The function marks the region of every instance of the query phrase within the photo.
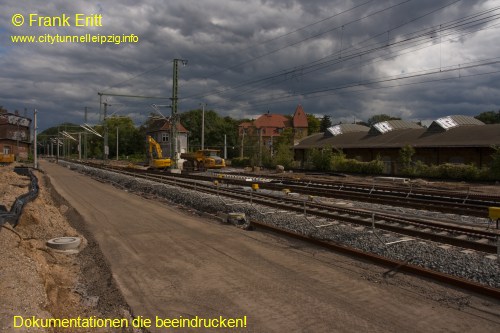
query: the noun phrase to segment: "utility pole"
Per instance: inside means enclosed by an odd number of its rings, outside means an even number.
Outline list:
[[[173,73],[172,96],[172,106],[171,129],[171,139],[173,144],[173,148],[171,151],[171,156],[174,162],[174,168],[178,168],[178,133],[177,127],[178,121],[178,109],[177,111],[178,103],[178,62],[180,61],[184,66],[187,65],[187,60],[179,59],[173,59]]]
[[[245,132],[246,132],[245,128],[242,128],[242,134],[241,145],[240,154],[240,158],[243,158],[244,154],[244,144]]]
[[[224,160],[227,160],[227,137],[225,133],[224,136]]]
[[[205,103],[200,103],[200,104],[202,107],[202,123],[201,140],[201,149],[204,150],[204,134],[205,124],[204,126],[205,120],[204,114],[205,112],[205,106],[207,106],[207,104]]]
[[[259,167],[262,167],[262,140],[263,128],[262,126],[259,130]]]
[[[116,159],[118,162],[119,158],[119,129],[117,125],[116,132]]]
[[[108,158],[109,153],[108,138],[108,130],[106,122],[107,112],[107,107],[111,105],[106,102],[103,103],[104,107],[103,119],[104,135],[104,155],[103,159],[105,162]]]
[[[84,136],[84,159],[87,160],[87,134],[85,131]],[[85,106],[84,109],[84,124],[87,124],[88,120],[88,109],[90,109],[90,107]]]

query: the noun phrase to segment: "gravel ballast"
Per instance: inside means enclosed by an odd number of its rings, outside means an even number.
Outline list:
[[[464,251],[464,249],[426,241],[415,240],[401,241],[403,237],[398,234],[365,228],[345,223],[339,223],[333,220],[317,219],[311,216],[298,215],[294,213],[282,213],[271,208],[243,201],[239,202],[211,194],[205,194],[177,186],[173,186],[86,166],[63,161],[59,161],[60,164],[134,192],[138,192],[163,198],[174,203],[211,214],[238,212],[244,213],[248,219],[252,219],[298,233],[319,239],[331,241],[363,251],[377,254],[381,256],[434,270],[473,281],[496,288],[500,288],[500,266],[497,260],[475,251]],[[317,228],[316,226],[332,223],[328,227]],[[398,242],[390,245],[386,244],[392,242]]]

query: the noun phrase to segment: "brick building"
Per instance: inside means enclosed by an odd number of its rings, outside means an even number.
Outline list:
[[[14,154],[17,161],[18,160],[24,160],[28,159],[30,148],[30,141],[31,143],[30,133],[31,119],[24,117],[18,115],[17,110],[14,114],[3,111],[5,112],[0,113],[0,153],[5,154]]]
[[[285,129],[291,128],[293,131],[294,143],[298,143],[302,139],[307,136],[308,126],[307,116],[304,111],[302,106],[298,105],[292,117],[290,118],[286,116],[278,114],[271,114],[269,113],[262,115],[252,122],[244,122],[239,125],[239,137],[248,136],[261,137],[263,146],[272,147],[275,138],[280,136]]]

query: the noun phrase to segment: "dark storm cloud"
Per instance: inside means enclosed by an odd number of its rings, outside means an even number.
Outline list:
[[[208,0],[202,1],[160,0],[134,1],[130,0],[74,1],[60,0],[44,3],[8,0],[0,15],[0,104],[12,111],[39,108],[41,128],[64,122],[83,122],[83,106],[91,106],[91,120],[97,123],[99,106],[97,92],[167,97],[171,96],[172,58],[188,59],[188,66],[180,69],[180,112],[199,107],[199,103],[204,102],[221,114],[237,118],[250,117],[266,112],[292,114],[298,102],[302,104],[306,112],[321,115],[328,114],[336,121],[365,120],[375,114],[385,113],[409,119],[431,119],[450,114],[476,115],[481,112],[500,108],[499,74],[479,75],[500,70],[498,63],[465,69],[468,64],[479,64],[479,60],[500,58],[500,47],[497,41],[500,1],[462,1],[402,0],[380,1],[358,0],[321,1],[263,0],[235,1]],[[53,44],[13,44],[9,37],[14,34],[39,34],[136,34],[141,41],[137,44]],[[48,15],[83,13],[103,15],[103,27],[15,28],[10,22],[14,13]],[[169,100],[148,100],[105,96],[117,114],[132,116],[138,123],[146,119],[151,103],[168,104]],[[494,9],[467,24],[462,21],[450,30],[447,23],[487,10]],[[415,36],[417,32],[429,34],[417,44],[393,44]],[[404,77],[437,70],[437,74],[385,82],[386,78]],[[439,70],[460,66],[464,69],[444,73]]]

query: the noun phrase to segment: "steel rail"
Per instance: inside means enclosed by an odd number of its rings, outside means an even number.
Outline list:
[[[347,247],[337,243],[320,240],[312,238],[273,226],[268,225],[264,223],[255,221],[251,221],[251,225],[258,229],[259,228],[263,229],[319,246],[327,249],[367,260],[391,268],[386,274],[396,271],[402,271],[445,283],[457,287],[490,297],[500,299],[500,289],[487,286],[468,280],[424,268],[407,263],[390,259],[374,254]]]
[[[250,222],[254,228],[268,231],[309,243],[330,250],[366,260],[390,268],[383,276],[400,271],[431,279],[466,290],[497,299],[500,299],[500,289],[488,286],[465,279],[410,264],[409,261],[405,262],[386,258],[375,254],[366,252],[331,241],[326,241],[313,238],[274,226],[269,225],[252,219]],[[215,194],[220,195],[222,192],[219,187],[214,185],[210,188],[200,188],[199,184],[188,182],[179,182],[179,179],[170,180],[164,175],[151,175],[113,169],[113,171],[137,177],[161,182],[178,186],[182,184],[182,186]],[[241,194],[227,193],[222,193],[231,197],[248,201],[248,197],[242,198]],[[265,200],[257,198],[253,198],[263,204],[269,203],[269,198]],[[323,212],[312,211],[312,213],[317,214]],[[294,208],[300,208],[297,204]],[[287,207],[292,208],[289,204]],[[273,208],[275,203],[272,203]]]
[[[452,235],[444,235],[416,229],[406,228],[400,224],[419,226],[423,229],[432,229],[438,232],[449,232],[479,239],[487,239],[491,242],[495,241],[499,234],[492,232],[427,221],[419,220],[379,213],[375,214],[362,209],[340,208],[328,205],[322,205],[292,198],[283,197],[277,198],[273,196],[260,193],[252,194],[252,200],[256,203],[270,207],[303,213],[305,206],[308,214],[324,218],[370,227],[374,225],[379,229],[427,240],[488,253],[497,253],[496,245],[484,243],[466,239],[458,238]],[[193,185],[191,181],[181,180],[186,178],[173,177],[169,174],[161,173],[137,172],[137,170],[129,170],[125,171],[121,168],[110,168],[115,171],[151,180],[171,183],[178,186],[181,182],[184,187],[229,197],[239,200],[248,201],[248,193],[226,188],[222,192],[221,188],[202,188],[198,185]],[[373,221],[374,216],[377,220]]]

